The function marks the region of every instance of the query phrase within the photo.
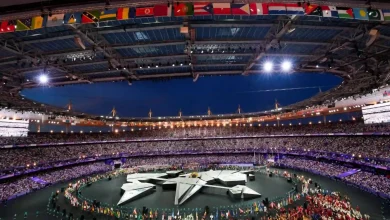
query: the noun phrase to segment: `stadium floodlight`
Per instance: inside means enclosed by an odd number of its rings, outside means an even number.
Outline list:
[[[40,80],[38,81],[42,84],[44,84],[48,83],[49,79],[48,79],[47,75],[43,74],[41,75],[40,75],[38,79]]]
[[[268,61],[264,63],[263,67],[264,71],[269,72],[271,72],[273,68],[273,63],[269,61]]]
[[[282,70],[285,71],[290,71],[292,66],[292,63],[289,61],[283,61],[282,66]]]

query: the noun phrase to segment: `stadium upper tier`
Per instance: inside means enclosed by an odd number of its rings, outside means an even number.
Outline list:
[[[330,73],[344,78],[342,85],[293,106],[299,108],[326,103],[332,103],[339,98],[368,92],[388,82],[388,71],[390,27],[386,24],[390,21],[390,3],[373,1],[366,5],[364,1],[333,1],[325,3],[321,1],[300,4],[282,1],[267,3],[254,2],[245,4],[237,3],[174,2],[112,2],[112,4],[74,5],[70,3],[66,6],[58,4],[47,6],[39,4],[40,10],[33,11],[33,5],[24,5],[4,7],[2,11],[7,11],[27,9],[22,13],[1,15],[0,43],[4,46],[0,47],[1,88],[0,105],[16,109],[58,113],[63,113],[63,110],[24,100],[19,96],[18,91],[39,86],[58,86],[118,81],[126,81],[131,85],[143,80],[165,80],[179,78],[187,78],[195,82],[207,76],[263,74],[268,73]],[[288,60],[290,65],[282,65]],[[264,65],[272,61],[273,65]]]
[[[17,146],[27,146],[59,144],[63,144],[72,143],[76,144],[96,142],[103,143],[106,141],[117,141],[117,142],[134,140],[135,141],[152,141],[157,139],[166,140],[189,138],[193,138],[197,139],[208,138],[238,137],[253,136],[261,136],[282,135],[286,136],[297,135],[327,135],[331,133],[351,134],[376,133],[380,134],[384,133],[388,134],[390,131],[390,125],[386,124],[375,124],[367,125],[362,122],[353,121],[351,122],[336,122],[324,124],[319,124],[297,125],[292,126],[288,124],[284,125],[271,124],[263,126],[219,126],[197,127],[184,127],[172,128],[170,127],[142,128],[124,132],[120,131],[105,133],[72,133],[68,134],[60,133],[31,133],[26,137],[0,137],[0,146],[14,145]]]

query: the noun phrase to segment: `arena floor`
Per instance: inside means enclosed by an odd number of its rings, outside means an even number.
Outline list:
[[[69,182],[65,183],[59,184],[34,192],[25,196],[20,197],[0,206],[0,215],[1,219],[24,219],[24,214],[26,211],[29,219],[61,219],[57,217],[46,213],[48,201],[51,193],[67,186]],[[353,206],[359,205],[362,212],[370,215],[372,219],[382,219],[380,214],[383,200],[368,193],[324,177],[303,172],[297,171],[290,171],[299,175],[305,175],[321,185],[325,189],[339,192],[350,197]],[[104,203],[115,204],[120,200],[120,188],[125,181],[125,177],[121,176],[110,181],[106,180],[94,183],[90,186],[83,189],[82,193],[85,197],[98,200]],[[269,177],[263,174],[256,174],[256,181],[248,182],[248,186],[262,194],[261,199],[282,196],[293,187],[284,179],[276,177]],[[164,190],[160,187],[157,187],[156,192],[143,198],[125,204],[125,206],[130,208],[135,206],[140,208],[144,206],[152,208],[170,208],[175,207],[173,203],[175,190]],[[233,200],[224,195],[216,195],[200,193],[194,196],[188,201],[179,207],[182,208],[203,208],[207,205],[210,207],[230,205],[239,203],[242,201]],[[69,214],[71,211],[76,217],[84,215],[86,219],[110,219],[109,217],[101,215],[87,213],[73,207],[62,197],[59,202],[61,210],[65,208]],[[38,210],[40,215],[35,215]]]

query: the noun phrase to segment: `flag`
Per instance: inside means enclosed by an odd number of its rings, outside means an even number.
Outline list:
[[[337,9],[339,18],[348,19],[353,19],[354,17],[352,8],[344,7],[336,7]]]
[[[0,24],[0,33],[3,33],[14,32],[16,27],[15,22],[16,21],[2,21]]]
[[[322,16],[322,11],[321,7],[317,5],[312,5],[312,4],[308,6],[305,9],[305,14],[309,16]]]
[[[81,23],[81,20],[82,14],[79,12],[75,13],[69,13],[65,14],[64,19],[64,24],[76,24]]]
[[[192,3],[179,3],[174,6],[174,15],[177,16],[190,16],[194,14],[194,7]]]
[[[382,21],[384,20],[384,16],[383,15],[382,10],[378,9],[368,9],[367,12],[368,12],[368,16],[370,21]]]
[[[211,3],[207,2],[195,2],[193,3],[194,7],[194,15],[211,15],[213,12],[213,8]]]
[[[117,14],[117,9],[115,8],[113,9],[112,9],[101,11],[99,19],[99,21],[105,21],[116,20]]]
[[[279,3],[269,3],[268,6],[269,14],[272,15],[286,15],[286,8],[285,4]]]
[[[87,11],[82,13],[81,23],[85,24],[86,23],[94,23],[99,22],[99,19],[101,12],[96,10],[97,11]]]
[[[249,4],[250,10],[250,14],[253,15],[268,15],[269,13],[268,9],[268,5],[263,3],[251,3]]]
[[[384,21],[390,21],[390,9],[382,9],[382,12],[384,17]]]
[[[138,17],[153,16],[154,14],[154,7],[145,7],[143,8],[136,8],[136,17]]]
[[[322,14],[323,17],[331,17],[338,18],[338,12],[335,6],[321,6]]]
[[[29,18],[27,19],[18,19],[16,25],[16,31],[22,31],[29,30],[31,29],[32,19],[33,18]]]
[[[249,4],[240,4],[232,3],[231,6],[231,11],[233,15],[250,15],[250,9]]]
[[[38,29],[43,27],[43,24],[44,20],[42,16],[36,16],[32,17],[31,27],[30,25],[31,30]]]
[[[353,8],[353,12],[355,19],[360,20],[369,20],[368,12],[367,9],[363,8]]]
[[[303,16],[304,14],[304,8],[295,3],[286,4],[286,14],[289,15],[298,15]]]
[[[64,18],[65,14],[55,14],[51,16],[48,16],[46,24],[46,27],[60,26],[63,25],[64,21]]]
[[[118,8],[117,11],[116,19],[119,20],[126,20],[130,18],[134,18],[135,17],[134,8],[130,8],[124,7],[126,8]]]
[[[172,7],[170,4],[169,6],[166,4],[161,4],[159,5],[155,5],[154,8],[154,16],[159,17],[159,16],[164,17],[171,17],[172,15]]]
[[[231,13],[231,7],[230,3],[213,3],[213,9],[214,15],[230,15]]]

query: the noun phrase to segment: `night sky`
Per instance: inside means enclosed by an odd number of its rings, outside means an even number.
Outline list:
[[[76,111],[99,115],[108,115],[114,105],[120,117],[147,117],[150,108],[153,112],[153,116],[170,116],[177,115],[181,107],[183,115],[203,115],[207,113],[207,108],[210,107],[213,114],[230,113],[236,113],[239,103],[243,112],[250,112],[266,110],[274,108],[275,98],[283,107],[310,97],[319,92],[318,86],[322,86],[322,92],[342,83],[342,79],[328,74],[310,74],[304,73],[296,74],[262,74],[247,76],[225,76],[199,77],[198,81],[194,83],[190,78],[158,82],[147,81],[133,82],[132,87],[125,82],[87,84],[50,88],[44,87],[25,90],[21,93],[28,98],[41,102],[65,108],[70,99]],[[286,89],[286,88],[303,88],[295,90],[289,89],[282,91],[258,91],[264,90]],[[317,87],[304,89],[303,87]]]

